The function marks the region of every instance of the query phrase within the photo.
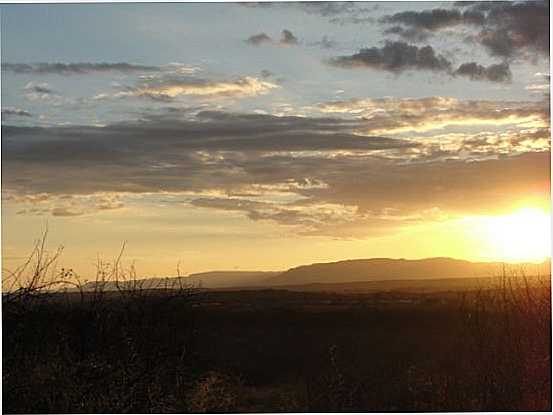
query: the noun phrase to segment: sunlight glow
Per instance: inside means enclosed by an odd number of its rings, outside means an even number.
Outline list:
[[[484,219],[482,224],[484,231],[485,242],[492,251],[492,255],[500,259],[508,261],[540,261],[550,256],[551,250],[551,219],[550,214],[540,209],[526,207],[528,208],[522,208],[511,214],[504,216],[488,217]]]

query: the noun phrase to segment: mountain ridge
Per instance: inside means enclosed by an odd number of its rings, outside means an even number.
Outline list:
[[[354,259],[315,263],[293,267],[285,271],[211,271],[188,274],[189,276],[144,278],[136,281],[142,288],[149,289],[184,286],[212,289],[239,288],[243,287],[262,288],[302,286],[314,284],[350,284],[395,281],[414,281],[465,278],[485,278],[500,276],[502,272],[520,274],[521,269],[527,275],[550,274],[550,259],[537,263],[475,262],[447,257],[435,257],[418,259],[390,258],[376,257],[378,258]],[[116,289],[115,282],[105,282],[104,289]],[[94,288],[94,282],[85,284],[85,289]]]
[[[525,262],[513,264],[504,262],[476,262],[446,257],[431,257],[433,258],[413,259],[373,258],[348,260],[299,266],[290,269],[270,279],[271,285],[284,285],[373,281],[399,279],[427,279],[473,277],[488,277],[500,275],[503,271],[514,272],[522,270],[531,274],[537,272],[550,273],[550,259],[540,263],[533,263]]]

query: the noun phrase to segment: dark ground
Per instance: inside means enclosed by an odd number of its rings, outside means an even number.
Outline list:
[[[3,303],[3,411],[8,413],[83,412],[231,412],[452,411],[551,410],[551,320],[549,287],[503,289],[434,293],[388,292],[358,294],[310,293],[279,290],[162,293],[146,292],[86,294],[82,300],[78,294],[20,299]]]

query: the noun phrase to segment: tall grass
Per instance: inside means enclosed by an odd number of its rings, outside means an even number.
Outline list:
[[[466,302],[461,337],[466,358],[463,362],[471,388],[461,386],[482,410],[543,410],[551,407],[551,276],[527,276],[522,272],[505,271],[498,277],[495,288],[480,291]]]
[[[193,324],[189,311],[195,289],[184,286],[168,286],[143,289],[133,268],[125,269],[121,262],[123,251],[111,262],[98,261],[96,277],[85,291],[85,282],[74,271],[56,267],[62,250],[58,249],[52,254],[46,250],[46,232],[26,262],[13,272],[8,273],[3,288],[3,411],[12,413],[77,412],[174,412],[181,385],[190,381],[192,356]],[[114,282],[118,290],[110,291],[105,289],[107,282]]]
[[[320,375],[308,381],[308,408],[318,411],[424,411],[551,411],[551,276],[527,276],[524,272],[504,269],[492,285],[472,292],[459,294],[458,310],[450,321],[455,326],[444,336],[443,343],[434,347],[430,343],[426,348],[432,351],[430,356],[419,356],[405,362],[399,371],[378,366],[378,361],[366,368],[357,368],[344,362],[352,346],[343,344],[341,354],[335,345],[330,348],[328,359]],[[357,355],[352,359],[360,364],[366,360],[363,355]],[[366,349],[360,353],[378,358],[372,350]],[[396,335],[400,340],[405,334],[397,331]]]

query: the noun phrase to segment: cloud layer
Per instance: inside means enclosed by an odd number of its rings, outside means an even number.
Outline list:
[[[158,71],[160,67],[153,66],[139,65],[121,62],[119,63],[84,63],[37,63],[33,64],[17,63],[2,63],[1,67],[2,71],[8,71],[17,74],[34,74],[43,75],[47,74],[66,75],[79,75],[97,72],[122,72],[124,73]]]
[[[21,197],[71,198],[96,197],[107,194],[163,195],[168,194],[182,195],[183,203],[199,207],[242,213],[253,220],[267,220],[290,226],[300,233],[349,237],[358,236],[419,220],[436,220],[447,215],[493,209],[498,210],[511,206],[514,195],[547,200],[549,192],[549,152],[537,150],[523,154],[497,157],[493,142],[486,139],[471,144],[473,149],[486,148],[495,158],[476,157],[472,160],[455,159],[456,151],[441,151],[443,157],[428,159],[425,155],[435,150],[423,140],[416,141],[361,134],[364,129],[371,129],[370,120],[361,119],[288,117],[206,111],[187,121],[173,112],[135,122],[120,123],[101,127],[4,127],[3,157],[3,192]],[[441,103],[450,106],[449,119],[461,118],[463,110],[471,106],[479,108],[490,120],[532,114],[532,109],[505,110],[503,114],[495,115],[493,103],[470,104],[445,101]],[[383,100],[375,105],[402,111],[406,119],[420,113],[418,118],[431,117],[432,109],[422,110],[429,102],[420,101],[394,102]],[[89,202],[88,208],[60,203],[49,214],[70,215],[100,209],[101,203]],[[120,207],[121,202],[114,202],[105,206]],[[533,140],[527,135],[520,140]]]
[[[365,121],[365,131],[381,134],[391,134],[401,132],[420,131],[429,131],[457,125],[462,126],[477,126],[488,125],[496,127],[502,125],[524,125],[528,127],[547,127],[549,123],[549,110],[547,101],[536,102],[532,101],[526,102],[504,101],[470,100],[465,101],[450,97],[428,97],[419,99],[405,98],[354,99],[321,103],[318,108],[323,112],[338,114],[350,114],[356,117],[362,117]]]
[[[8,108],[3,108],[1,111],[2,118],[7,117],[13,116],[26,117],[32,117],[31,113],[25,110],[18,108],[10,107],[6,107]]]

